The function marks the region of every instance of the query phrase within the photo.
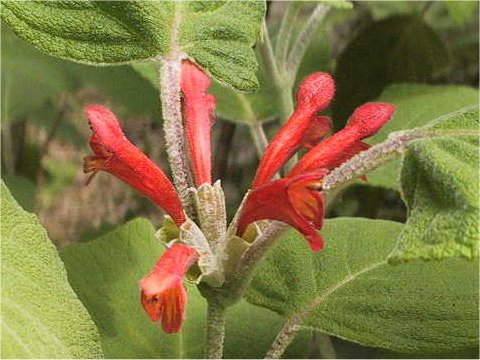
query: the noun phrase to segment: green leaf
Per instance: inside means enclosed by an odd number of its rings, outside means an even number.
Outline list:
[[[478,90],[472,88],[460,86],[439,86],[412,84],[393,84],[386,89],[377,101],[389,103],[395,105],[395,114],[392,120],[385,125],[380,132],[367,141],[372,144],[379,143],[385,140],[391,132],[410,129],[424,126],[430,122],[444,115],[478,103]],[[400,190],[399,180],[401,164],[401,160],[393,160],[368,174],[368,184],[374,186],[380,186]]]
[[[187,320],[180,334],[165,335],[158,324],[150,321],[142,309],[139,299],[138,281],[150,271],[161,254],[162,247],[154,237],[154,229],[147,220],[138,219],[128,223],[100,238],[81,244],[65,248],[62,255],[72,285],[92,315],[100,330],[102,345],[107,358],[203,358],[203,351],[206,305],[195,286],[188,286]],[[275,314],[243,301],[229,310],[227,318],[226,358],[258,358],[264,356],[276,333],[282,327],[282,320]],[[305,334],[293,347],[292,357],[305,357],[307,338]]]
[[[202,65],[221,82],[245,91],[254,90],[258,85],[255,73],[257,66],[252,48],[258,35],[265,10],[265,1],[172,2],[168,1],[108,1],[30,2],[12,1],[4,4],[1,15],[4,22],[8,25],[22,38],[44,51],[52,55],[76,61],[97,64],[112,64],[151,59],[183,51]]]
[[[46,232],[39,223],[35,215],[27,213],[20,207],[2,182],[1,187],[2,193],[1,202],[2,224],[1,232],[2,272],[1,298],[2,338],[1,346],[2,358],[97,358],[102,356],[98,332],[88,313],[69,285],[64,267],[55,248],[48,238]]]
[[[398,247],[389,260],[393,261],[402,261],[419,258],[428,260],[455,257],[464,257],[470,259],[478,259],[479,239],[478,223],[479,219],[479,188],[479,151],[478,144],[479,112],[477,107],[466,111],[460,111],[433,122],[423,131],[435,131],[438,135],[415,141],[409,144],[403,162],[401,177],[402,194],[409,212],[408,222],[399,238]]]
[[[475,13],[476,9],[478,13],[478,1],[444,1],[445,6],[457,25],[463,26],[470,18],[472,18]]]
[[[438,352],[477,346],[478,340],[478,263],[470,262],[459,259],[451,259],[440,262],[424,262],[404,264],[396,266],[388,265],[387,258],[404,225],[388,221],[353,218],[338,218],[326,221],[322,233],[327,242],[326,249],[318,253],[313,253],[298,233],[291,231],[286,234],[257,270],[247,296],[248,301],[272,310],[287,318],[306,312],[301,325],[368,346],[385,348],[401,352]]]
[[[395,82],[414,81],[423,81],[444,69],[449,64],[449,56],[444,45],[432,29],[417,16],[395,16],[373,23],[355,36],[338,59],[335,77],[337,84],[337,91],[333,105],[333,112],[336,130],[343,128],[348,117],[356,107],[368,101],[376,98],[388,84]]]

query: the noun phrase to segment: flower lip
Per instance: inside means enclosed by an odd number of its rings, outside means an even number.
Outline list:
[[[198,254],[192,247],[179,243],[177,243],[165,251],[156,264],[152,271],[140,281],[141,301],[143,308],[151,320],[157,322],[161,322],[163,330],[167,333],[172,333],[179,332],[186,317],[185,310],[187,299],[187,295],[183,283],[183,278],[191,265],[193,265],[198,259]]]
[[[289,177],[273,181],[254,189],[250,192],[246,201],[242,209],[238,224],[238,229],[237,233],[241,236],[245,231],[248,225],[255,221],[267,219],[281,221],[290,225],[298,230],[310,244],[313,251],[317,251],[323,248],[323,240],[317,231],[323,224],[324,203],[323,194],[321,193],[323,176],[327,173],[327,169],[322,169],[316,172],[293,177]]]
[[[89,106],[85,110],[92,132],[89,143],[94,155],[84,158],[84,173],[92,173],[86,183],[90,182],[94,175],[100,170],[109,172],[131,186],[171,215],[177,225],[181,225],[186,219],[180,199],[172,183],[160,169],[139,149],[126,138],[116,117],[110,110],[100,106]]]

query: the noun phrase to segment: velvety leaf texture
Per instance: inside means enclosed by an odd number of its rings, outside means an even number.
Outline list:
[[[378,133],[367,141],[371,144],[379,143],[385,140],[391,132],[410,129],[427,125],[430,122],[440,117],[464,108],[478,103],[478,90],[472,88],[461,86],[439,86],[415,84],[392,84],[382,94],[377,101],[389,103],[395,105],[395,114],[392,120],[387,123]],[[400,159],[389,162],[368,174],[368,185],[385,187],[400,190],[400,175],[401,161]]]
[[[415,141],[410,144],[404,158],[401,176],[402,193],[409,211],[408,221],[399,239],[399,245],[390,261],[399,261],[419,258],[428,260],[452,257],[465,257],[469,259],[478,259],[479,235],[478,229],[479,215],[479,164],[478,132],[479,120],[478,108],[461,111],[439,119],[423,129],[436,132],[439,136]]]
[[[71,1],[65,2],[25,1],[10,1],[3,4],[2,19],[21,37],[49,54],[76,61],[97,64],[111,64],[151,59],[178,51],[184,52],[204,67],[221,82],[241,90],[254,90],[259,85],[255,75],[257,65],[252,47],[258,35],[265,10],[265,3],[261,1],[222,1],[208,2],[146,1]]]
[[[478,263],[457,259],[434,262],[411,263],[392,266],[388,264],[387,258],[403,228],[403,224],[381,220],[370,220],[358,218],[339,218],[326,221],[322,233],[327,242],[326,250],[314,254],[295,231],[288,232],[257,270],[247,296],[248,301],[273,310],[287,318],[304,313],[303,321],[300,325],[368,346],[385,348],[401,352],[437,352],[474,347],[478,344]]]
[[[141,306],[138,283],[141,278],[149,272],[162,252],[162,247],[154,235],[154,229],[146,219],[137,219],[126,224],[100,238],[81,244],[65,248],[62,255],[72,285],[92,315],[100,330],[102,346],[107,358],[203,358],[204,335],[206,304],[194,285],[187,286],[188,299],[187,308],[187,318],[181,333],[168,335],[163,332],[160,325],[150,321]],[[230,309],[227,318],[227,329],[225,354],[227,358],[259,358],[264,356],[275,335],[281,328],[282,322],[279,316],[265,309],[251,305],[244,300]],[[307,349],[308,332],[295,342],[287,356],[294,358],[305,358]]]
[[[27,213],[20,207],[2,181],[1,188],[1,210],[2,214],[1,243],[2,260],[1,265],[1,296],[2,300],[1,313],[2,322],[1,326],[2,336],[1,348],[2,358],[102,358],[99,333],[88,313],[67,282],[66,272],[54,246],[50,241],[35,215]]]
[[[394,82],[415,81],[423,81],[442,70],[449,62],[447,50],[435,32],[418,16],[395,16],[374,23],[359,32],[352,40],[338,59],[335,75],[337,90],[333,106],[334,125],[337,130],[344,126],[348,117],[356,107],[367,101],[375,99],[387,85]]]

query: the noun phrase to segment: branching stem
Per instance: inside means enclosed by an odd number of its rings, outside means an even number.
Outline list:
[[[306,51],[312,40],[318,27],[329,11],[329,6],[321,5],[317,5],[298,35],[289,53],[286,65],[286,75],[292,84],[295,79],[298,69]]]

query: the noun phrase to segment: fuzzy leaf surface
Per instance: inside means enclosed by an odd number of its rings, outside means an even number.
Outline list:
[[[396,266],[389,265],[387,259],[404,225],[390,221],[355,218],[339,218],[326,221],[322,233],[327,242],[325,251],[313,253],[296,232],[291,231],[287,233],[259,267],[247,295],[248,301],[272,310],[286,318],[305,313],[301,326],[310,328],[371,347],[379,347],[401,352],[438,352],[475,347],[478,341],[478,263],[457,259],[451,259],[440,262],[424,262],[403,264]]]
[[[89,314],[68,283],[64,266],[54,246],[48,238],[45,229],[40,225],[36,216],[23,210],[14,199],[2,181],[1,211],[2,215],[1,241],[2,263],[1,293],[2,301],[1,314],[2,322],[1,326],[2,336],[1,348],[2,358],[103,358],[98,331]]]
[[[141,278],[150,272],[156,261],[161,254],[163,246],[154,237],[154,229],[149,221],[142,219],[136,219],[97,239],[81,244],[65,248],[62,253],[70,281],[98,325],[101,336],[102,346],[107,358],[203,358],[204,335],[206,304],[194,285],[187,286],[188,299],[187,308],[187,318],[181,333],[168,335],[163,332],[160,325],[150,321],[141,306],[138,283]],[[282,326],[281,318],[269,311],[243,301],[230,309],[227,315],[226,358],[258,358],[264,356],[276,333]],[[304,334],[293,346],[287,357],[302,358],[306,356],[308,336]]]
[[[390,259],[392,261],[402,261],[419,258],[427,260],[454,257],[464,257],[470,259],[478,259],[479,241],[479,157],[479,112],[477,106],[469,110],[459,111],[436,120],[419,131],[429,131],[437,135],[414,141],[409,144],[404,157],[401,175],[402,194],[408,208],[409,216],[405,227],[399,238],[398,247]]]
[[[165,1],[72,1],[65,2],[25,1],[10,1],[3,4],[2,13],[2,20],[13,29],[17,35],[51,55],[76,61],[97,64],[112,64],[153,59],[174,53],[183,52],[203,66],[221,82],[244,91],[250,91],[257,88],[258,82],[255,76],[257,65],[252,47],[258,35],[265,10],[265,1],[203,1],[187,2]]]

